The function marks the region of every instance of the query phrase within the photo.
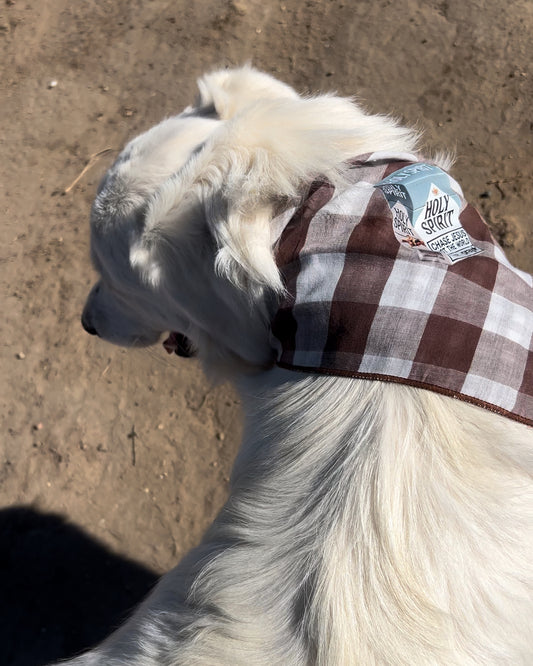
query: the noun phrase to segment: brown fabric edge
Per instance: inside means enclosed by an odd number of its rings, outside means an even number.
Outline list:
[[[451,398],[458,399],[473,405],[480,407],[528,426],[533,427],[533,420],[468,395],[448,389],[416,380],[405,379],[400,377],[370,373],[363,373],[355,371],[341,370],[330,370],[326,369],[293,365],[279,361],[275,364],[281,368],[292,371],[331,376],[341,376],[347,378],[353,378],[380,381],[391,383],[402,384],[431,391]]]

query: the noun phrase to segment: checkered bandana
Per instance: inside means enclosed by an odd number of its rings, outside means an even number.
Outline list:
[[[422,260],[416,248],[399,242],[393,232],[391,210],[382,192],[373,186],[400,168],[418,161],[418,156],[374,154],[353,159],[348,175],[349,185],[338,192],[327,182],[314,182],[308,196],[283,229],[274,247],[287,292],[271,326],[278,353],[278,365],[284,368],[328,374],[405,383],[471,402],[533,426],[533,277],[511,266],[475,208],[463,202],[458,218],[475,246],[484,252],[450,265],[443,260]]]

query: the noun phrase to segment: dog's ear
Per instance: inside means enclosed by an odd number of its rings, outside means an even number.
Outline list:
[[[287,98],[295,99],[299,96],[291,87],[277,80],[265,73],[259,71],[248,65],[239,68],[215,71],[205,75],[197,81],[199,96],[196,106],[203,109],[212,108],[218,117],[223,120],[231,119],[250,104],[259,100]]]
[[[219,196],[210,198],[205,207],[207,221],[218,246],[215,262],[216,272],[243,290],[253,294],[254,287],[267,288],[279,293],[284,289],[272,251],[271,224],[273,213],[273,207],[270,203],[260,202],[253,206],[241,205],[246,202],[232,201]]]
[[[351,100],[326,95],[312,98],[277,98],[254,101],[222,126],[205,148],[204,182],[209,182],[214,195],[205,203],[207,221],[218,244],[217,270],[239,286],[249,288],[250,281],[279,290],[283,289],[272,251],[272,219],[277,211],[296,206],[314,178],[321,177],[338,187],[344,183],[346,165],[344,161],[373,149],[376,131],[386,129],[380,139],[384,149],[407,145],[410,133],[383,118],[376,122],[374,117],[365,115]]]

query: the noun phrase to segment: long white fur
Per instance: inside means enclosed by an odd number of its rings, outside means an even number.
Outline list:
[[[101,646],[68,664],[79,666],[273,666],[527,665],[533,663],[532,429],[476,407],[416,388],[362,380],[308,375],[273,368],[268,326],[282,287],[271,252],[272,218],[297,202],[312,178],[323,173],[341,187],[344,160],[374,150],[414,150],[416,137],[387,118],[365,115],[353,102],[329,95],[305,99],[270,77],[247,67],[210,74],[201,81],[198,105],[133,141],[104,180],[93,209],[93,257],[103,277],[89,297],[83,317],[105,338],[118,343],[152,342],[166,330],[180,330],[191,338],[208,373],[234,379],[243,399],[246,434],[232,476],[230,498],[201,544],[165,577],[129,621]]]

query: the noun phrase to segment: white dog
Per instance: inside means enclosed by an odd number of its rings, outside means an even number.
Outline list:
[[[533,589],[532,511],[533,428],[504,401],[486,410],[483,392],[457,400],[453,388],[423,389],[424,381],[401,382],[403,364],[379,380],[371,353],[365,371],[350,373],[348,354],[344,373],[306,363],[297,342],[289,363],[279,363],[285,352],[273,337],[273,321],[283,331],[283,313],[291,317],[296,303],[287,283],[304,279],[285,270],[277,252],[287,229],[298,230],[295,220],[310,219],[323,205],[315,196],[336,192],[325,219],[335,239],[346,204],[362,195],[386,206],[386,199],[373,185],[352,177],[355,169],[413,159],[417,136],[385,117],[367,115],[351,101],[331,95],[304,98],[269,76],[247,67],[210,74],[200,79],[198,103],[130,142],[101,183],[92,214],[92,258],[101,277],[89,296],[82,318],[87,331],[120,345],[153,344],[168,330],[183,333],[211,376],[235,380],[246,412],[244,441],[233,472],[230,498],[200,545],[163,579],[131,619],[102,645],[69,664],[98,666],[421,665],[533,664]],[[409,266],[418,262],[424,275],[474,265],[475,258],[446,265],[436,251],[421,259],[426,243],[406,234],[406,244],[395,240]],[[342,259],[331,251],[332,263],[310,289],[307,304],[320,301]],[[489,251],[489,241],[467,240],[468,252]],[[350,295],[331,295],[325,304],[350,301]],[[302,269],[301,242],[292,260]],[[520,327],[511,334],[525,348]],[[373,273],[370,249],[363,265]],[[522,302],[524,327],[532,320]],[[513,271],[529,289],[529,276]],[[496,383],[479,380],[480,391]],[[395,299],[412,298],[399,288]],[[305,329],[300,318],[297,336]]]

